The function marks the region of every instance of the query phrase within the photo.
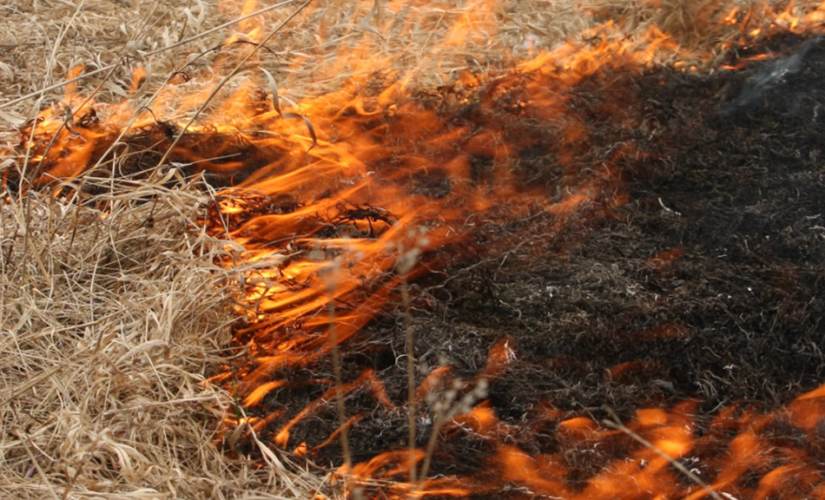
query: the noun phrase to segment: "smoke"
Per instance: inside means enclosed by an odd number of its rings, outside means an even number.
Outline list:
[[[785,84],[788,77],[797,74],[803,67],[803,62],[810,49],[820,42],[822,37],[816,37],[807,41],[789,55],[768,61],[761,70],[746,80],[738,97],[732,101],[722,114],[729,114],[746,107],[750,107],[762,99],[766,93]]]

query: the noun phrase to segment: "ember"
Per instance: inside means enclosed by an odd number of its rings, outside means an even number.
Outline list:
[[[417,68],[405,73],[388,64],[396,55],[382,15],[412,15],[404,2],[377,2],[361,25],[374,36],[359,49],[383,51],[377,62],[339,56],[336,64],[359,66],[335,91],[291,101],[266,69],[264,29],[250,20],[202,74],[184,66],[142,107],[131,101],[100,105],[70,84],[64,102],[21,129],[22,167],[4,171],[7,188],[17,196],[29,189],[49,189],[56,195],[84,193],[83,178],[159,178],[170,184],[198,174],[215,195],[200,224],[211,234],[229,239],[243,250],[219,263],[238,272],[234,341],[240,355],[209,379],[233,392],[238,414],[225,416],[218,445],[230,453],[260,456],[261,441],[300,460],[337,468],[341,484],[371,497],[586,498],[825,498],[825,392],[820,318],[825,311],[822,151],[821,78],[825,77],[824,3],[804,2],[775,9],[759,4],[747,9],[705,1],[702,29],[731,29],[736,34],[712,50],[687,49],[689,34],[657,24],[635,33],[609,12],[595,13],[610,19],[555,48],[538,52],[528,40],[512,57],[508,70],[443,72],[441,86],[416,85]],[[464,9],[426,64],[434,64],[496,31],[497,2],[486,0]],[[138,94],[146,75],[136,69],[129,95]],[[256,2],[246,1],[243,15],[254,13]],[[242,69],[242,83],[226,85]]]

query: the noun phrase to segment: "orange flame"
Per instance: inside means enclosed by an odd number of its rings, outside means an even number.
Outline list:
[[[444,53],[468,47],[481,51],[496,30],[497,1],[483,0],[468,4],[435,51],[407,74],[379,70],[387,60],[375,54],[377,40],[368,38],[332,63],[331,70],[352,72],[351,81],[334,91],[292,102],[261,90],[266,76],[253,68],[246,79],[226,89],[182,135],[182,127],[216,89],[219,81],[208,74],[187,82],[174,79],[156,95],[149,114],[130,101],[109,105],[96,104],[81,95],[75,83],[67,86],[63,107],[46,111],[22,133],[26,139],[34,133],[33,157],[42,167],[20,183],[63,189],[60,181],[114,167],[110,151],[131,144],[162,155],[170,151],[170,165],[216,178],[223,186],[205,223],[214,234],[227,237],[244,248],[239,262],[223,262],[238,269],[243,285],[237,310],[247,322],[236,330],[236,342],[249,346],[249,359],[240,370],[236,394],[244,408],[263,407],[267,398],[292,384],[285,374],[327,356],[331,306],[339,343],[352,338],[392,300],[402,279],[414,279],[450,259],[444,248],[466,244],[485,221],[509,222],[544,214],[555,219],[547,238],[566,227],[568,219],[605,217],[627,202],[619,166],[624,159],[644,154],[630,140],[583,168],[590,140],[589,115],[578,111],[569,90],[601,74],[637,72],[670,62],[686,71],[712,55],[691,53],[656,25],[632,37],[611,20],[518,64],[509,72],[485,79],[465,70],[439,75],[452,84],[433,94],[411,88],[411,76]],[[475,477],[428,478],[421,493],[399,484],[395,494],[462,496],[510,487],[531,495],[589,499],[702,498],[709,492],[696,484],[683,482],[671,462],[697,456],[708,464],[711,490],[733,497],[769,498],[776,491],[793,491],[792,497],[825,498],[820,461],[825,395],[825,385],[770,416],[732,407],[722,412],[708,434],[697,438],[694,427],[695,402],[688,402],[671,409],[641,409],[625,426],[653,446],[641,446],[629,435],[585,416],[572,416],[547,404],[527,430],[538,435],[552,427],[562,451],[534,457],[502,438],[514,433],[485,402],[452,419],[442,430],[443,439],[469,433],[489,444],[488,471]],[[227,425],[248,425],[257,432],[274,427],[272,443],[287,448],[295,425],[325,408],[339,394],[365,390],[381,407],[396,408],[374,371],[367,370],[338,389],[330,379],[312,381],[325,389],[296,414],[278,410],[254,419],[227,419]],[[719,22],[740,29],[739,40],[723,44],[722,50],[779,32],[816,33],[825,19],[825,2],[803,9],[791,2],[780,12],[762,4],[746,11],[734,6]],[[408,451],[388,451],[353,467],[352,477],[397,479],[409,471]],[[602,444],[626,451],[576,484],[572,455],[586,454]],[[517,356],[512,338],[497,342],[476,382],[500,378]],[[628,92],[594,112],[632,130],[642,119],[626,110],[633,106],[633,93]],[[791,425],[813,443],[808,450],[771,442],[770,425]],[[247,42],[240,52],[263,39],[264,23],[249,19],[226,43]],[[554,158],[554,178],[542,178],[520,162],[529,153]],[[450,375],[450,368],[441,366],[423,380],[416,395],[422,401]],[[387,25],[375,11],[361,26],[386,44]],[[685,253],[679,248],[659,253],[647,265],[658,271]],[[615,379],[650,367],[630,363],[612,368],[607,376]],[[236,62],[238,54],[226,53],[215,60],[216,74]],[[668,324],[645,335],[681,336],[681,327]],[[749,470],[762,473],[758,485],[741,485]],[[130,92],[137,93],[146,73],[137,69]],[[388,12],[399,13],[408,2],[387,1]],[[134,170],[168,168],[163,165],[137,163]],[[255,0],[244,1],[242,15],[255,11]],[[755,56],[726,67],[732,70],[765,56]],[[302,440],[295,452],[304,456],[313,450]],[[218,384],[230,379],[228,372],[211,379]],[[422,449],[414,451],[417,462],[425,457]],[[333,29],[321,20],[321,33]],[[343,425],[355,425],[358,415]]]

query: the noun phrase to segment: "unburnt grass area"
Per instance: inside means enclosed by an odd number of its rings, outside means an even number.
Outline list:
[[[599,421],[612,415],[629,420],[639,408],[670,408],[685,400],[697,400],[697,435],[719,410],[738,401],[769,412],[822,384],[825,298],[825,176],[823,169],[825,42],[786,36],[754,49],[752,54],[772,52],[776,59],[750,63],[742,71],[718,70],[708,75],[661,70],[639,76],[604,74],[583,83],[569,93],[591,126],[590,142],[577,160],[585,170],[623,144],[632,144],[638,152],[619,160],[627,204],[595,211],[562,220],[544,215],[516,222],[482,224],[474,238],[445,250],[438,268],[413,286],[412,321],[420,383],[428,369],[449,364],[453,375],[469,381],[484,370],[490,349],[506,340],[515,358],[489,383],[489,401],[500,421],[515,425],[531,421],[542,404]],[[353,381],[369,368],[375,371],[397,409],[386,409],[367,388],[348,395],[348,412],[361,418],[350,432],[355,462],[364,461],[384,451],[406,447],[407,429],[403,308],[402,304],[344,347],[345,380]],[[434,473],[469,474],[482,469],[491,448],[481,440],[450,439],[435,456]],[[292,416],[328,388],[309,382],[332,371],[322,363],[288,378],[307,383],[272,392],[257,411],[285,410]],[[333,401],[292,429],[290,448],[305,440],[310,448],[328,439],[338,425]],[[551,153],[524,151],[522,166],[534,182],[559,183],[558,160]],[[552,431],[509,435],[508,442],[533,455],[563,451]],[[340,447],[336,440],[309,454],[318,463],[342,463]],[[423,404],[418,446],[426,446],[432,426],[432,408]],[[603,461],[595,457],[567,479],[584,484]],[[623,114],[616,116],[615,95],[621,96]],[[562,222],[565,230],[550,232]]]

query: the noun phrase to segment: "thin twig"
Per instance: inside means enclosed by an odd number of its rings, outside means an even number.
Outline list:
[[[352,472],[352,458],[349,444],[348,427],[346,420],[346,410],[344,396],[342,376],[342,367],[335,320],[335,311],[334,300],[332,299],[328,302],[329,324],[329,338],[332,356],[334,376],[336,387],[336,396],[338,415],[341,428],[341,443],[344,456],[346,472],[348,474]]]
[[[415,349],[414,338],[411,326],[410,301],[408,283],[405,275],[401,275],[401,284],[402,298],[405,309],[405,337],[407,361],[408,393],[408,414],[409,436],[410,466],[409,479],[411,487],[416,484],[416,396],[415,373]]]
[[[424,460],[418,482],[412,485],[411,497],[417,497],[419,492],[423,490],[429,470],[441,428],[447,419],[443,415],[435,417],[434,421]]]

